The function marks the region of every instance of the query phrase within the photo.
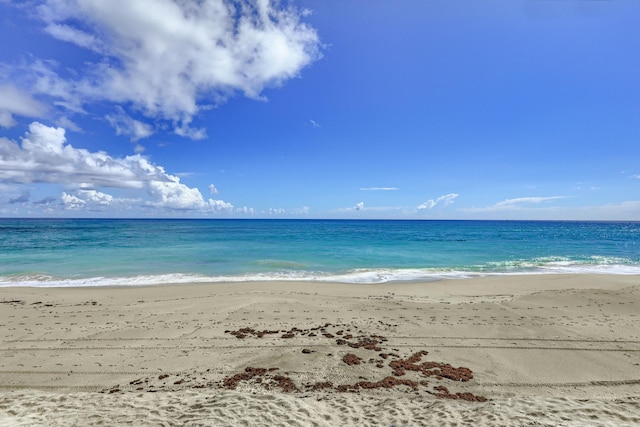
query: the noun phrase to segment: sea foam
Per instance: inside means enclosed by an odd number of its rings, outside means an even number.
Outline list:
[[[486,266],[463,269],[389,269],[385,268],[367,269],[356,269],[338,273],[291,270],[282,270],[270,272],[234,275],[205,275],[176,273],[172,274],[144,275],[109,277],[96,277],[65,279],[46,275],[28,276],[0,277],[0,287],[99,287],[122,286],[144,286],[174,284],[222,283],[288,281],[332,282],[338,283],[369,284],[396,282],[425,282],[449,279],[467,279],[475,277],[544,274],[601,274],[624,275],[640,275],[640,265],[616,264],[596,264],[574,263],[567,261],[558,261],[544,264],[528,263],[520,263],[516,269],[512,264],[508,269],[503,265],[490,268]]]

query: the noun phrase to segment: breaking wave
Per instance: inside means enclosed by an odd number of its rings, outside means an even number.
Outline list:
[[[33,287],[94,287],[117,286],[143,286],[197,283],[223,283],[268,281],[302,281],[368,284],[395,282],[433,281],[447,279],[463,279],[484,276],[503,275],[552,274],[593,274],[640,275],[640,264],[634,263],[627,259],[604,257],[593,257],[579,262],[559,257],[547,257],[535,259],[492,262],[481,265],[447,269],[425,268],[362,268],[339,272],[330,272],[284,269],[264,272],[232,275],[211,275],[176,273],[166,274],[107,277],[63,278],[46,275],[0,276],[0,287],[16,286]]]

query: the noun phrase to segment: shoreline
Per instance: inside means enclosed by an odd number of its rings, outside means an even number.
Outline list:
[[[365,268],[333,273],[317,273],[298,271],[289,274],[297,273],[300,277],[293,277],[282,272],[260,273],[253,275],[208,276],[201,274],[170,273],[144,274],[125,276],[96,276],[80,278],[56,278],[48,276],[30,276],[0,277],[0,288],[108,288],[194,285],[198,284],[211,285],[217,284],[226,285],[246,283],[306,283],[355,285],[416,284],[454,280],[476,280],[486,278],[508,278],[546,276],[640,276],[640,265],[634,264],[613,265],[607,264],[590,265],[577,264],[570,266],[549,266],[530,269],[516,269],[512,271],[460,269],[448,270],[400,268]]]
[[[215,293],[225,286],[232,290],[239,288],[251,289],[256,288],[282,291],[286,289],[311,288],[321,291],[358,293],[360,289],[388,290],[401,289],[406,292],[416,292],[420,295],[445,294],[452,296],[467,294],[470,288],[487,295],[495,293],[499,290],[517,295],[524,295],[540,291],[564,289],[567,280],[580,289],[612,289],[640,284],[640,274],[596,273],[551,273],[519,273],[511,274],[493,273],[464,277],[442,277],[431,280],[404,280],[379,282],[352,282],[305,280],[255,280],[184,282],[149,284],[128,284],[81,286],[46,286],[8,285],[0,286],[0,299],[5,294],[33,290],[60,292],[68,291],[79,292],[94,290],[126,290],[166,288],[187,289],[208,287]],[[116,279],[125,282],[126,278]]]
[[[544,413],[550,423],[563,423],[563,415],[599,424],[633,425],[640,420],[640,275],[532,275],[486,276],[460,280],[358,284],[318,282],[247,282],[108,287],[0,287],[0,420],[24,421],[33,415],[44,424],[64,425],[65,418],[90,425],[92,415],[99,417],[101,405],[108,405],[122,425],[133,419],[124,402],[134,400],[140,409],[137,416],[160,404],[169,424],[191,412],[195,425],[207,425],[217,411],[227,416],[227,424],[254,419],[257,424],[286,424],[281,408],[295,408],[291,419],[302,425],[390,425],[428,424],[427,406],[443,415],[431,421],[446,425],[470,425],[458,416],[466,411],[476,413],[476,425],[520,425],[538,420],[533,414]],[[68,402],[63,416],[52,412],[62,397]],[[485,397],[485,402],[468,401],[459,396]],[[209,402],[200,412],[193,409],[194,402]],[[348,423],[340,418],[341,412],[349,412]],[[259,401],[270,410],[257,410]]]
[[[604,272],[600,270],[592,271],[588,270],[572,271],[528,271],[504,273],[500,272],[486,272],[482,273],[461,271],[441,273],[414,279],[388,279],[377,281],[351,281],[335,279],[300,278],[284,278],[280,277],[266,278],[253,278],[224,276],[216,277],[183,275],[183,274],[152,275],[109,277],[96,277],[80,279],[63,279],[51,281],[41,280],[20,280],[12,282],[0,282],[0,289],[38,288],[45,289],[78,289],[101,288],[107,289],[128,288],[146,288],[162,286],[231,286],[245,284],[303,284],[357,286],[370,286],[387,285],[391,286],[408,285],[423,285],[436,282],[481,281],[486,279],[499,281],[522,278],[554,278],[567,276],[594,277],[640,277],[640,269],[637,273],[634,266],[628,266],[626,270]],[[184,276],[185,280],[165,279],[158,281],[150,281],[150,277],[163,277]]]

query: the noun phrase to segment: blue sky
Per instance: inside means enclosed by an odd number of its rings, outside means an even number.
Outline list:
[[[640,220],[640,2],[633,0],[513,0],[509,1],[375,0],[223,1],[121,0],[0,0],[0,117],[0,216],[95,217],[562,219]]]

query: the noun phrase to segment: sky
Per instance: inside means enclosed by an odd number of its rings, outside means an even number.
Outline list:
[[[297,0],[0,0],[0,217],[484,219],[583,220],[640,220],[640,2],[633,0]]]

